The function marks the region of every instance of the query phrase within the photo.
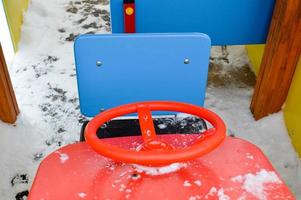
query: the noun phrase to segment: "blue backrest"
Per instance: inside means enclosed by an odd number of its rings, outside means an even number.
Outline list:
[[[212,45],[252,44],[265,43],[274,5],[275,0],[186,0],[135,0],[136,14],[136,32],[141,33],[154,33],[177,32],[201,32],[209,35],[212,41]],[[113,33],[124,33],[123,16],[123,0],[110,0],[111,10],[112,29]]]
[[[211,44],[208,36],[200,33],[185,33],[181,34],[122,34],[100,35],[83,35],[77,38],[75,42],[75,57],[81,113],[90,117],[94,116],[104,109],[107,109],[124,104],[141,101],[166,100],[185,102],[202,106],[204,102]]]

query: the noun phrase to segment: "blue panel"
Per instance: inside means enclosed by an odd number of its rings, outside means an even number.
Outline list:
[[[250,44],[265,43],[266,38],[275,0],[189,0],[185,1],[181,0],[136,0],[136,31],[139,33],[153,33],[176,32],[200,32],[205,33],[210,36],[213,45]],[[112,27],[113,33],[120,33],[124,32],[123,23],[123,0],[111,0],[111,7]]]
[[[185,34],[137,34],[89,35],[80,36],[75,42],[75,56],[81,112],[87,116],[93,116],[99,113],[101,109],[108,109],[120,105],[140,101],[163,100],[170,100],[190,103],[202,106],[204,102],[208,69],[210,49],[210,40],[208,36],[200,33]],[[102,61],[101,67],[96,66],[96,61]],[[190,61],[188,65],[183,62],[186,58]]]

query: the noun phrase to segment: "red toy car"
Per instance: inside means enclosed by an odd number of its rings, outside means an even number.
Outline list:
[[[223,121],[215,113],[200,107],[189,104],[170,102],[146,102],[125,105],[108,110],[100,114],[90,121],[85,131],[86,142],[82,142],[64,147],[51,154],[42,161],[29,195],[28,200],[62,200],[85,199],[138,199],[149,200],[170,199],[174,200],[179,199],[195,200],[200,199],[214,199],[225,200],[234,199],[247,200],[258,199],[262,200],[269,199],[295,199],[293,195],[262,152],[254,145],[241,139],[226,136],[226,129]],[[213,126],[201,134],[176,134],[156,135],[152,120],[151,112],[159,110],[182,112],[188,113],[204,119]],[[100,139],[96,135],[97,129],[106,122],[116,117],[137,112],[138,114],[142,137],[138,136]]]

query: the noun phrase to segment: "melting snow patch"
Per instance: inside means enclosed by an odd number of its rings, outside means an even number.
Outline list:
[[[187,166],[187,164],[183,163],[174,163],[167,166],[159,167],[151,167],[145,166],[134,164],[133,165],[139,173],[144,172],[149,175],[160,175],[174,172],[180,170],[182,168]]]
[[[58,158],[60,158],[60,162],[63,163],[65,163],[69,158],[69,156],[67,154],[59,152],[60,151],[55,152],[58,153],[60,157]]]
[[[218,190],[214,187],[212,187],[209,192],[208,195],[213,196],[217,191]]]
[[[122,181],[119,179],[114,181],[116,183],[120,183]]]
[[[163,129],[167,128],[167,125],[165,124],[160,124],[157,126],[161,129]]]
[[[194,196],[189,197],[189,200],[197,200],[202,198],[198,195]]]
[[[252,154],[248,153],[247,152],[246,157],[249,159],[254,159],[254,156]]]
[[[183,185],[185,186],[183,187],[190,187],[191,186],[191,182],[190,184],[188,180],[185,180]]]
[[[213,187],[209,190],[209,191],[207,195],[206,194],[205,199],[208,199],[208,196],[215,196],[217,193],[218,199],[219,200],[230,200],[231,198],[227,195],[224,193],[224,189],[222,188],[221,187],[218,191],[217,188]]]
[[[121,190],[121,192],[125,190],[126,186],[123,184],[121,184],[119,190],[120,192]]]
[[[184,119],[189,117],[193,117],[194,116],[189,114],[183,113],[177,113],[176,116],[176,120],[179,121],[183,120]]]
[[[122,173],[118,176],[122,177],[129,172],[126,171]]]
[[[201,186],[202,184],[200,180],[197,180],[193,182],[198,186]]]
[[[86,197],[86,193],[80,192],[82,193],[78,193],[78,196],[81,198],[85,198]]]
[[[264,184],[273,183],[280,184],[282,183],[280,179],[278,178],[277,174],[273,171],[267,171],[264,169],[263,169],[255,174],[253,174],[249,173],[245,175],[240,175],[232,178],[231,180],[234,182],[238,182],[243,183],[242,188],[253,195],[259,199],[265,200],[266,198],[265,193],[265,189]]]
[[[230,200],[230,197],[228,195],[224,194],[224,189],[222,188],[218,190],[218,194],[219,200]]]

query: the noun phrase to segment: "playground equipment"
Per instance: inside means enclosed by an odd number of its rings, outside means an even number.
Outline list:
[[[100,114],[90,121],[86,129],[86,135],[87,143],[83,142],[66,146],[53,153],[42,162],[29,196],[29,200],[44,199],[142,199],[148,200],[153,199],[256,199],[294,199],[287,186],[279,179],[277,174],[269,162],[257,147],[241,139],[229,137],[225,139],[225,126],[222,120],[214,113],[203,108],[189,104],[170,102],[144,102],[125,105],[108,110]],[[196,134],[183,134],[156,135],[152,122],[151,114],[152,110],[163,110],[189,113],[207,120],[214,128],[208,130],[200,135]],[[142,136],[114,138],[100,140],[96,135],[97,129],[107,121],[119,116],[135,112],[138,113]],[[268,182],[262,182],[266,177]],[[247,185],[251,180],[253,185]]]
[[[104,110],[128,103],[153,100],[164,100],[184,102],[202,106],[204,102],[208,69],[210,50],[210,40],[208,36],[200,33],[188,34],[146,34],[124,35],[92,35],[82,36],[78,38],[75,44],[75,57],[76,61],[80,103],[81,112],[86,116],[92,117]],[[177,129],[180,133],[191,132],[197,132],[207,127],[202,120],[190,117],[186,118],[186,126],[181,126],[175,118],[175,117],[165,112],[154,121],[157,133],[174,133]],[[101,135],[106,137],[132,135],[140,135],[140,130],[138,121],[134,119],[123,119],[108,122],[105,129],[100,129]],[[81,141],[84,140],[83,134],[86,123],[84,123],[81,134]],[[161,130],[158,125],[164,123],[168,126]],[[173,123],[166,123],[172,119]],[[193,124],[199,126],[190,126]]]
[[[299,11],[296,2],[268,0],[263,1],[259,0],[246,0],[242,1],[232,0],[220,1],[222,0],[191,0],[187,1],[175,0],[171,1],[165,0],[110,0],[111,9],[112,33],[131,33],[135,32],[140,33],[169,32],[200,32],[208,34],[212,40],[212,45],[262,44],[266,43],[269,28],[271,35],[263,58],[264,47],[255,45],[247,46],[248,54],[254,70],[258,76],[257,79],[262,81],[258,81],[254,91],[252,102],[250,107],[255,119],[259,119],[272,113],[277,112],[282,109],[285,103],[284,115],[287,127],[293,143],[300,156],[301,156],[301,135],[296,133],[301,131],[299,120],[301,113],[301,107],[298,106],[299,98],[300,84],[295,84],[301,80],[299,73],[294,73],[297,68],[297,62],[301,67],[300,50],[301,42],[299,42]],[[262,64],[262,73],[259,73],[259,68],[261,62]],[[282,59],[282,54],[287,54],[286,58]],[[275,16],[271,21],[273,11]],[[276,79],[271,82],[271,77]],[[126,11],[130,7],[131,12]],[[287,95],[290,89],[290,95]],[[294,80],[291,85],[292,78]]]
[[[80,199],[215,199],[275,199],[294,199],[292,194],[262,152],[255,146],[241,139],[226,136],[226,130],[224,122],[214,113],[201,107],[204,101],[210,45],[210,38],[203,34],[177,34],[87,35],[78,38],[75,43],[75,52],[81,112],[88,116],[95,116],[88,124],[85,130],[86,142],[68,145],[52,153],[42,161],[28,197],[29,200]],[[157,135],[151,114],[160,115],[170,115],[176,112],[183,112],[199,117],[209,123],[211,128],[200,133],[182,134],[169,134]],[[138,113],[137,118],[142,136],[130,136],[103,138],[98,130],[107,122],[125,115],[133,117],[133,113]],[[174,101],[182,101],[187,103],[180,103]]]
[[[183,2],[182,0],[175,0],[171,1],[165,0],[110,0],[112,27],[112,32],[115,33],[169,33],[192,32],[200,32],[209,35],[212,41],[212,45],[228,45],[265,43],[273,10],[275,0],[246,0],[242,1],[232,0],[223,1],[219,0],[191,0]],[[129,7],[135,11],[132,12],[126,12]]]

